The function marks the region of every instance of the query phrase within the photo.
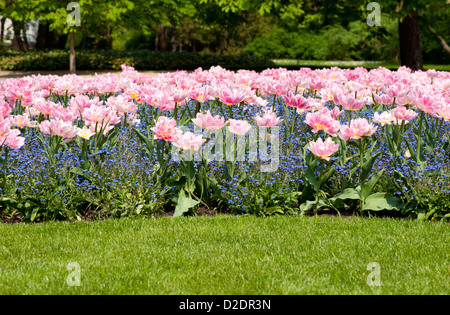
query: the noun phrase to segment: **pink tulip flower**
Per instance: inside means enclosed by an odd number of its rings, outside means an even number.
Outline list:
[[[162,116],[160,116],[154,127],[150,129],[154,132],[154,139],[162,139],[166,141],[173,141],[177,139],[180,135],[181,134],[181,130],[176,127],[176,123],[175,119]]]
[[[77,127],[72,124],[72,122],[68,122],[58,119],[54,119],[52,120],[48,120],[42,121],[39,125],[39,130],[45,134],[54,135],[62,137],[70,138],[74,138],[77,134],[80,128]]]
[[[423,112],[424,112],[436,117],[439,109],[439,105],[436,101],[435,97],[434,97],[430,95],[424,94],[421,92],[416,92],[413,96],[413,103],[417,108]]]
[[[375,94],[374,95],[374,99],[377,104],[390,105],[394,104],[393,103],[393,97],[390,96],[386,94],[381,95]]]
[[[24,144],[25,138],[17,136],[21,133],[19,129],[10,129],[12,125],[12,120],[8,118],[9,119],[6,119],[0,118],[0,146],[4,146],[6,145],[11,148],[16,149],[20,148]]]
[[[228,88],[224,87],[218,92],[218,96],[221,102],[225,104],[230,106],[238,104],[242,102],[246,98],[247,94],[247,90],[243,88]]]
[[[277,125],[284,119],[278,118],[275,112],[274,113],[271,109],[267,109],[262,116],[260,115],[255,116],[254,119],[259,127],[272,127]]]
[[[350,125],[342,125],[340,129],[339,136],[342,140],[346,141],[350,139],[358,140],[364,136],[370,136],[374,134],[377,129],[374,125],[369,123],[367,119],[363,118],[357,118],[350,121]]]
[[[325,108],[317,112],[312,113],[308,113],[305,118],[305,123],[312,127],[312,132],[316,133],[322,130],[326,133],[332,136],[336,136],[339,131],[341,126],[339,121],[332,118],[330,111],[326,108]]]
[[[393,121],[394,124],[401,124],[403,120],[404,121],[408,122],[413,119],[417,117],[418,113],[413,110],[407,108],[402,106],[398,106],[391,110],[391,114],[393,115],[395,119]]]
[[[94,134],[95,136],[95,132],[90,129],[86,126],[84,126],[81,130],[80,128],[77,134],[78,136],[87,140],[89,140]]]
[[[35,127],[37,126],[37,122],[35,121],[31,121],[28,113],[23,114],[25,115],[20,115],[12,116],[12,126],[16,126],[20,128],[27,127]]]
[[[201,113],[201,112],[197,113],[196,118],[191,120],[196,124],[196,125],[204,129],[213,130],[218,130],[225,126],[226,124],[224,118],[223,118],[218,115],[217,115],[213,117],[210,112],[209,109],[206,113],[206,114]]]
[[[6,145],[6,142],[8,146],[14,149],[18,149],[24,145],[25,139],[26,138],[18,136],[20,133],[21,132],[17,129],[12,129],[6,137],[5,141],[4,142]]]
[[[355,99],[355,96],[352,94],[346,94],[344,95],[340,95],[338,96],[339,104],[343,106],[346,109],[350,111],[356,111],[361,110],[365,103],[364,101],[359,99]]]
[[[0,116],[3,118],[5,118],[9,116],[11,111],[11,108],[7,102],[5,102],[0,96]]]
[[[381,124],[382,126],[386,125],[390,125],[394,122],[395,118],[392,114],[393,113],[389,112],[386,111],[381,113],[377,113],[379,112],[374,113],[374,117],[372,119],[373,122]]]
[[[237,135],[244,135],[251,129],[251,125],[245,120],[241,120],[229,119],[229,123],[228,130],[232,133],[236,134]]]
[[[134,113],[137,109],[137,105],[133,102],[128,100],[128,99],[129,98],[122,94],[115,97],[109,97],[106,103],[106,105],[114,109],[118,112],[119,112],[122,117],[124,115],[122,114]]]
[[[187,133],[181,134],[175,139],[172,142],[173,145],[184,150],[188,150],[197,151],[206,140],[202,138],[202,135],[197,135],[193,133],[188,131]]]
[[[319,158],[329,161],[331,156],[339,150],[339,144],[336,144],[331,138],[327,138],[324,142],[320,137],[318,140],[310,142],[308,148],[313,154]]]
[[[442,103],[442,104],[439,109],[438,112],[439,117],[443,118],[446,121],[450,121],[450,103]]]
[[[308,99],[299,94],[296,95],[289,91],[289,95],[283,95],[283,99],[287,105],[298,109],[303,109],[305,110],[311,108],[311,106],[309,103]]]

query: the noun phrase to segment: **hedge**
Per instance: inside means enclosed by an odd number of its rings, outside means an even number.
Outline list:
[[[270,60],[261,58],[245,56],[213,55],[208,55],[189,52],[163,52],[144,50],[125,51],[103,50],[81,50],[76,52],[76,58],[77,70],[120,70],[121,64],[126,64],[134,67],[138,70],[193,70],[199,67],[207,68],[219,65],[225,68],[234,70],[241,69],[263,69],[277,66]],[[0,51],[0,70],[10,70],[29,71],[38,70],[42,71],[61,70],[69,70],[69,51],[60,50],[42,51],[31,51],[23,52],[11,50]]]

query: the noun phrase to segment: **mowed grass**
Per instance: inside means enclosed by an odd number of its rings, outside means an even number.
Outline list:
[[[201,216],[177,218],[140,218],[86,222],[53,222],[38,224],[0,224],[0,294],[132,294],[237,294],[276,295],[299,294],[450,294],[449,246],[450,227],[447,223],[425,222],[382,218],[284,217],[270,217],[266,218],[222,216],[212,217]],[[380,286],[369,286],[367,280],[375,270],[367,267],[374,262],[379,264]],[[70,280],[76,280],[77,270],[68,268],[68,263],[77,263],[79,267],[79,286],[69,286]]]
[[[375,69],[379,67],[384,67],[393,70],[397,70],[401,65],[390,62],[374,61],[334,61],[312,60],[281,59],[275,59],[271,61],[273,61],[277,66],[282,67],[307,67],[324,68],[333,67],[348,68],[363,67],[369,69]],[[425,71],[429,69],[434,69],[440,71],[450,71],[450,65],[428,64],[423,64],[423,70]]]

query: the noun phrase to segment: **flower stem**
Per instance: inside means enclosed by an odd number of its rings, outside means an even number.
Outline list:
[[[421,112],[420,114],[420,118],[418,131],[417,138],[417,148],[416,159],[416,163],[419,163],[420,161],[421,151],[422,147],[421,138],[423,124],[424,112]]]

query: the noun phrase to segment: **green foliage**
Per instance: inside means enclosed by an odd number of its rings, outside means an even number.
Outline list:
[[[189,209],[194,207],[199,204],[199,201],[193,199],[188,195],[186,196],[184,189],[181,189],[179,193],[177,204],[175,208],[174,217],[178,217],[189,211]]]
[[[263,216],[294,214],[298,213],[298,198],[301,193],[291,191],[277,190],[270,186],[263,186],[265,187],[257,188],[251,192],[249,198],[243,198],[243,204],[237,206],[235,211],[239,213],[250,214],[252,215]]]
[[[419,193],[415,200],[411,201],[408,207],[405,212],[414,215],[417,219],[422,220],[426,220],[441,221],[439,220],[450,221],[450,201],[448,198],[448,194],[444,194],[443,192],[438,192],[431,194]]]
[[[242,68],[261,69],[274,66],[274,62],[255,57],[219,55],[206,55],[189,52],[158,52],[145,50],[127,51],[97,50],[81,50],[77,52],[77,70],[120,70],[122,64],[126,64],[134,67],[138,70],[193,70],[199,67],[207,68],[218,65],[230,69],[238,69]],[[38,70],[68,70],[69,51],[39,51],[27,52],[5,51],[0,52],[0,70],[19,70],[23,71]]]
[[[398,54],[397,47],[392,45],[398,37],[395,23],[383,15],[386,19],[384,26],[379,28],[373,29],[369,27],[366,23],[359,21],[350,22],[347,28],[339,24],[329,25],[322,28],[317,32],[310,29],[304,29],[297,31],[288,32],[283,29],[276,29],[267,34],[263,34],[255,39],[243,49],[243,53],[249,55],[264,58],[281,58],[315,60],[387,60],[394,61],[397,54]]]

